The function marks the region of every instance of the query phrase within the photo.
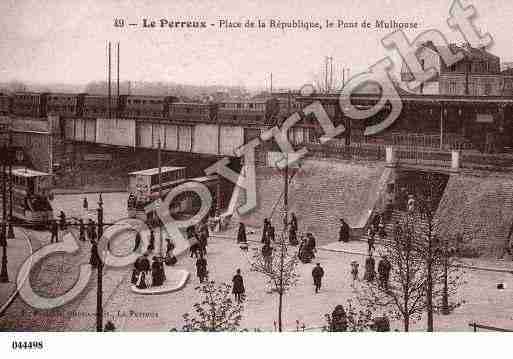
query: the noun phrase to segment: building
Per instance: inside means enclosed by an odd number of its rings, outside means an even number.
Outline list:
[[[423,69],[435,68],[437,75],[414,90],[408,87],[415,78],[405,63],[402,65],[401,74],[402,86],[409,91],[419,94],[442,95],[485,96],[503,96],[512,95],[513,74],[501,70],[500,58],[481,48],[474,48],[467,44],[460,45],[450,44],[448,49],[453,53],[463,53],[463,59],[450,66],[445,64],[438,50],[431,42],[427,42],[418,48],[416,55]]]

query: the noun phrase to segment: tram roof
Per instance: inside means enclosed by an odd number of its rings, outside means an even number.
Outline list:
[[[12,171],[13,175],[19,176],[22,177],[36,177],[47,176],[51,176],[51,174],[34,170],[26,168],[27,167],[23,167],[21,168],[13,168]]]
[[[202,182],[208,182],[208,181],[217,179],[220,177],[217,175],[210,175],[206,176],[198,177],[188,179],[189,181]]]
[[[158,166],[157,168],[145,169],[145,170],[130,172],[129,175],[144,175],[148,176],[155,175],[159,173],[159,171]],[[187,167],[169,166],[165,166],[160,168],[162,173],[167,172],[171,172],[184,169]]]

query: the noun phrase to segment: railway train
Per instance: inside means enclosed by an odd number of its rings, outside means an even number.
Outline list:
[[[10,115],[22,117],[45,118],[49,115],[57,115],[64,118],[80,117],[85,118],[94,118],[105,117],[110,113],[112,117],[119,118],[156,120],[162,120],[185,117],[189,120],[201,122],[217,120],[218,116],[226,122],[236,122],[244,120],[257,124],[263,124],[265,120],[279,113],[279,105],[277,99],[235,101],[214,103],[180,102],[176,96],[154,96],[128,95],[112,96],[110,106],[107,96],[82,93],[78,94],[23,92],[17,92],[12,94],[0,93],[0,115]]]

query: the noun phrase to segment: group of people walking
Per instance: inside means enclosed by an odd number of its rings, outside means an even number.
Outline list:
[[[146,252],[140,257],[135,261],[134,266],[132,273],[131,283],[135,285],[139,289],[146,289],[152,286],[161,286],[165,282],[166,278],[164,267],[164,262],[163,258],[157,256],[153,256],[151,264],[149,258],[149,254]],[[148,280],[151,278],[151,281]]]
[[[378,276],[379,286],[387,290],[389,286],[390,273],[392,269],[392,266],[386,255],[383,255],[378,264],[377,272]],[[372,282],[376,279],[376,275],[375,260],[371,253],[365,260],[365,271],[363,279],[368,282]],[[354,260],[351,264],[351,274],[353,278],[353,285],[356,280],[359,280],[358,273],[358,263]]]

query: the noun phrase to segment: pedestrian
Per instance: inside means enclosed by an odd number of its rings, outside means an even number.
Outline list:
[[[207,252],[208,238],[208,228],[206,231],[204,227],[203,226],[200,230],[199,239],[199,247],[200,255],[205,256],[206,256]]]
[[[315,256],[316,248],[316,242],[315,238],[312,233],[307,233],[307,242],[306,246],[308,251],[312,252],[311,253],[312,258],[316,257]]]
[[[351,264],[351,273],[353,281],[353,286],[355,281],[359,280],[358,276],[359,268],[359,264],[357,261],[353,260],[350,264]]]
[[[247,242],[246,230],[245,225],[243,222],[240,222],[238,230],[237,239],[237,243],[246,242]]]
[[[391,272],[391,264],[388,259],[386,255],[385,254],[379,262],[378,265],[379,283],[382,288],[387,289],[388,289],[390,270]]]
[[[177,262],[177,260],[175,256],[174,255],[174,251],[173,253],[175,246],[173,242],[172,242],[170,238],[166,238],[166,244],[167,242],[166,251],[165,264],[169,266],[175,265]]]
[[[243,278],[241,274],[241,270],[237,269],[236,273],[232,279],[233,287],[232,291],[235,297],[235,299],[238,303],[242,303],[245,292],[245,290]]]
[[[341,218],[340,220],[339,239],[340,242],[348,242],[349,240],[349,226],[345,221],[345,220]]]
[[[290,224],[291,228],[294,228],[295,233],[298,229],[298,223],[297,218],[294,212],[292,212],[291,215],[291,219]]]
[[[138,280],[137,288],[141,289],[145,289],[149,287],[148,286],[146,280],[146,276],[150,271],[150,262],[148,258],[148,253],[144,253],[142,257],[140,259],[140,272]]]
[[[275,227],[271,225],[270,226],[268,232],[268,242],[275,242]]]
[[[58,225],[56,220],[55,220],[51,222],[51,242],[49,243],[57,243],[58,241]]]
[[[262,243],[266,243],[269,239],[269,232],[271,225],[271,223],[268,218],[264,218],[264,222],[262,236],[261,241]]]
[[[86,213],[88,210],[88,201],[86,197],[84,197],[83,200],[83,208],[85,211]]]
[[[155,235],[153,229],[150,229],[150,239],[149,244],[147,250],[149,252],[153,252],[155,248]]]
[[[262,255],[264,259],[265,265],[270,271],[272,267],[272,253],[273,249],[270,244],[269,242],[268,242],[264,244],[262,248]]]
[[[162,286],[165,280],[165,273],[163,268],[162,261],[159,257],[155,256],[153,256],[152,269],[152,286]]]
[[[84,219],[79,219],[79,239],[80,241],[84,241],[86,240],[85,231],[85,226],[83,220]]]
[[[196,264],[197,276],[199,279],[200,283],[204,283],[202,282],[207,278],[208,272],[207,266],[207,262],[202,253],[200,252],[199,258],[197,259]]]
[[[314,283],[315,289],[315,293],[318,293],[321,287],[322,282],[322,278],[324,275],[324,271],[322,267],[321,268],[320,263],[317,263],[317,264],[312,271],[312,275]]]
[[[297,228],[291,225],[289,229],[289,244],[294,246],[298,245],[297,232]]]
[[[416,202],[413,194],[409,194],[408,196],[407,207],[408,212],[413,213],[415,209],[415,202]]]
[[[369,282],[373,281],[375,277],[375,261],[373,257],[372,258],[372,253],[370,253],[365,262],[365,270],[364,279]]]
[[[135,237],[134,244],[133,252],[136,252],[141,245],[142,240],[139,231],[136,231]]]
[[[96,240],[95,223],[92,219],[89,219],[88,226],[88,235],[89,239],[91,242],[95,240]]]
[[[134,263],[134,267],[132,272],[131,281],[132,284],[135,285],[137,284],[141,270],[141,261],[142,257],[138,257]]]
[[[187,228],[187,236],[188,240],[191,244],[189,249],[190,251],[190,258],[198,258],[200,249],[199,243],[199,239],[194,227],[192,226],[191,226]]]
[[[368,254],[371,255],[375,249],[375,237],[376,233],[374,228],[371,225],[368,230]]]
[[[61,210],[59,215],[60,221],[60,226],[62,231],[64,231],[66,228],[66,217],[65,213]]]

